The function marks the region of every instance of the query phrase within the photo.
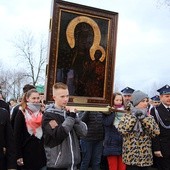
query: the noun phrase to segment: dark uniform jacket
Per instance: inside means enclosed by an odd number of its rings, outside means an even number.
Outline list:
[[[6,109],[2,108],[0,108],[0,170],[6,170],[7,168],[10,169],[15,169],[16,167],[15,147],[14,142],[14,138],[12,128],[10,123],[9,114]]]
[[[170,128],[168,129],[164,128],[158,121],[156,117],[154,108],[152,108],[151,113],[151,115],[153,115],[159,126],[160,130],[160,135],[153,139],[153,151],[161,151],[163,155],[163,157],[167,157],[170,156],[170,141],[169,143],[170,139]],[[162,119],[162,121],[166,126],[170,126],[170,112],[168,112],[168,111],[163,104],[161,104],[157,107],[156,108],[157,110],[161,119]]]

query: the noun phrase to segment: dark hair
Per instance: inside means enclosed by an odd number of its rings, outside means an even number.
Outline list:
[[[34,85],[28,84],[26,84],[23,88],[23,93],[25,93],[30,90],[32,89],[36,89]]]
[[[17,98],[17,102],[19,102],[19,104],[22,100],[22,96],[21,96]]]
[[[121,96],[122,98],[122,105],[124,105],[123,95],[121,93],[117,92],[116,92],[112,94],[112,105],[114,105],[114,100],[117,95]]]
[[[12,101],[17,102],[17,99],[13,98],[12,97],[9,101],[9,102]]]

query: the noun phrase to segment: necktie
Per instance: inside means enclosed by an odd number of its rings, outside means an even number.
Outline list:
[[[170,112],[170,108],[167,108],[168,112]]]

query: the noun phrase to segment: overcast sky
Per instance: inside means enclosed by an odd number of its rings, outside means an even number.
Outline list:
[[[166,84],[170,84],[170,74],[169,76],[170,69],[169,65],[170,61],[170,8],[160,3],[162,0],[68,0],[72,2],[90,6],[112,11],[119,12],[117,41],[116,62],[115,79],[116,85],[114,86],[120,90],[126,86],[129,86],[135,89],[139,89],[148,92],[154,88],[156,94],[156,89]],[[1,25],[0,38],[0,60],[7,65],[7,67],[12,65],[17,66],[18,62],[14,59],[15,53],[14,49],[10,41],[22,30],[27,29],[32,31],[34,35],[44,34],[48,34],[48,30],[51,7],[51,3],[50,0],[13,0],[9,1],[5,0],[0,0],[0,21]]]

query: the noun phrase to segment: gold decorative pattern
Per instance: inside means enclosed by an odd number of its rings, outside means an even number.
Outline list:
[[[72,20],[71,21],[68,25],[66,32],[66,34],[67,40],[71,48],[74,48],[75,44],[74,29],[75,31],[76,26],[80,23],[84,22],[90,25],[92,28],[94,32],[94,37],[93,44],[90,49],[90,56],[93,61],[95,60],[95,56],[94,58],[95,53],[97,50],[101,51],[102,55],[99,60],[102,62],[103,62],[106,56],[105,55],[105,51],[103,47],[101,45],[100,47],[101,35],[100,30],[96,22],[90,18],[88,17],[83,16],[79,16],[77,17]]]
[[[73,102],[76,103],[87,103],[87,101],[88,103],[87,98],[75,97],[74,99],[73,97]]]

